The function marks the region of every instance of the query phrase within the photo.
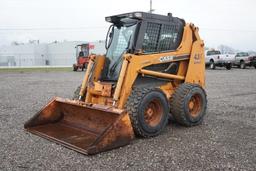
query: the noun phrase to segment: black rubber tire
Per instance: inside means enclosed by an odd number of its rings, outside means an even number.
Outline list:
[[[256,65],[254,65],[255,70],[256,69]]]
[[[79,85],[75,91],[74,90],[73,98],[71,99],[75,100],[78,100],[79,99],[79,95],[80,91],[82,85],[80,85],[80,87]]]
[[[169,113],[168,117],[168,121],[171,122],[175,123],[176,122],[175,118],[174,118],[172,113]]]
[[[88,63],[85,63],[84,65],[84,69],[87,69],[88,65]]]
[[[213,70],[216,68],[214,61],[210,61],[210,63],[209,68]]]
[[[125,107],[126,107],[127,111],[129,114],[134,131],[137,136],[144,137],[153,137],[159,135],[166,126],[168,122],[169,108],[168,102],[164,93],[159,89],[141,88],[135,88],[129,97]],[[154,126],[153,127],[146,123],[144,115],[146,108],[150,102],[154,101],[155,100],[156,100],[161,104],[162,114],[158,123]]]
[[[78,69],[78,67],[74,65],[73,66],[73,71],[77,71]]]
[[[225,66],[227,70],[231,70],[232,66],[232,64],[230,62],[229,64],[225,64],[227,65]]]
[[[241,69],[245,69],[246,67],[246,65],[244,61],[241,61],[240,63],[240,67]]]
[[[170,107],[171,112],[176,122],[184,126],[193,126],[198,125],[201,123],[206,112],[207,105],[207,101],[206,94],[203,88],[202,89],[199,85],[193,84],[184,83],[177,87],[174,93],[171,98]],[[197,95],[200,97],[201,101],[200,112],[197,113],[196,117],[191,116],[188,105],[190,100],[193,95]]]

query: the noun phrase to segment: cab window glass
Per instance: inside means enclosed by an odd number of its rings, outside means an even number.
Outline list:
[[[180,37],[182,37],[182,33],[180,29],[179,30],[179,25],[172,25],[160,24],[148,22],[147,24],[146,31],[144,35],[144,37],[142,47],[144,53],[150,53],[167,51],[174,50],[177,48],[181,40]]]

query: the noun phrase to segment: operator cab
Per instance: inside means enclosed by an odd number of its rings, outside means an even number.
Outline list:
[[[76,56],[77,58],[82,57],[88,57],[89,55],[89,44],[88,43],[86,44],[82,44],[78,45],[74,48],[76,48]]]
[[[183,34],[183,30],[185,25],[185,20],[174,17],[169,13],[167,16],[149,13],[141,12],[135,12],[131,13],[128,13],[106,17],[105,20],[113,24],[109,28],[106,39],[106,50],[107,48],[106,58],[105,69],[102,76],[103,80],[117,80],[120,72],[122,61],[122,57],[125,53],[138,54],[165,53],[166,52],[175,51],[178,47],[180,45]]]

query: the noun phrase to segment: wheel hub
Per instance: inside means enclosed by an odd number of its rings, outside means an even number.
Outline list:
[[[214,66],[213,67],[213,63],[212,64],[211,62],[210,67],[212,70]]]
[[[202,100],[200,95],[198,94],[196,94],[192,96],[188,104],[189,111],[191,116],[193,117],[197,117],[200,113],[202,104]]]
[[[144,116],[145,121],[148,125],[153,127],[157,125],[158,125],[161,120],[163,114],[163,110],[159,101],[158,100],[154,100],[150,102],[145,109]]]
[[[194,102],[192,101],[190,101],[189,104],[189,109],[192,110],[194,106]]]
[[[150,117],[154,114],[154,112],[152,108],[148,108],[147,111],[147,116],[151,116]]]

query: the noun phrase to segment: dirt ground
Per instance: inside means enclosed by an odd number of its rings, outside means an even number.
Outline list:
[[[58,72],[30,72],[16,73],[0,72],[0,170],[102,170],[228,170],[256,170],[256,70],[252,68],[243,70],[239,69],[233,69],[229,71],[224,69],[212,70],[207,70],[206,75],[207,81],[208,107],[206,116],[202,125],[189,128],[183,127],[171,122],[161,135],[155,138],[145,139],[138,138],[132,141],[130,145],[110,151],[91,156],[86,156],[24,131],[23,124],[54,96],[64,97],[68,98],[72,97],[73,92],[80,83],[83,77],[83,73],[67,72],[62,71]]]

